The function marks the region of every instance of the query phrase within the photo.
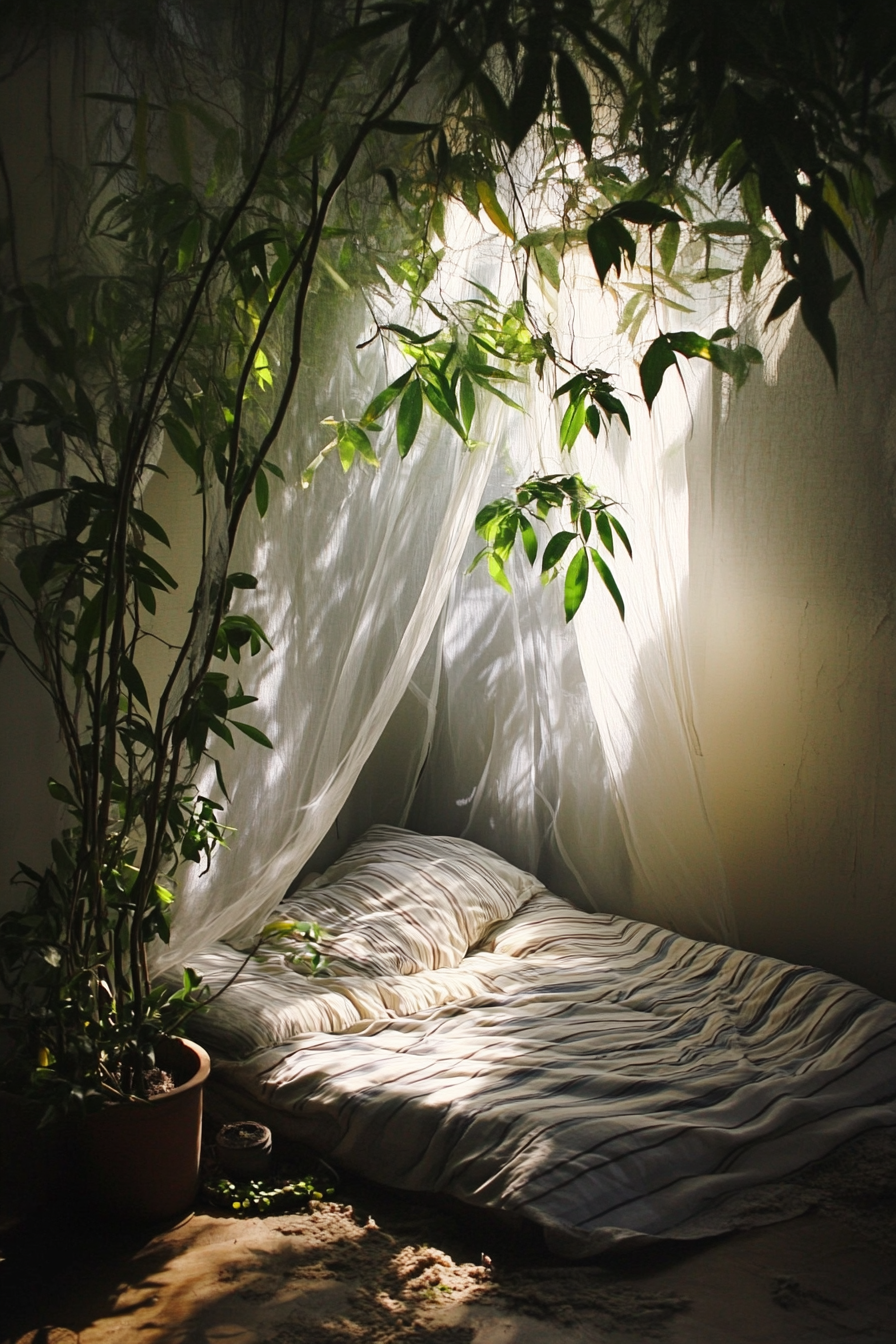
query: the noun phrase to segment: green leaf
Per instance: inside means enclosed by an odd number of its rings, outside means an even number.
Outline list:
[[[594,400],[605,412],[609,421],[614,415],[618,417],[629,435],[631,435],[631,429],[627,412],[623,404],[613,393],[601,388],[592,393]]]
[[[170,549],[170,541],[164,528],[149,514],[142,509],[132,508],[131,516],[141,529]]]
[[[204,721],[206,727],[217,736],[227,743],[233,750],[235,744],[231,733],[228,727],[223,721],[211,716]]]
[[[577,398],[571,400],[561,422],[560,433],[560,451],[572,449],[579,434],[585,423],[586,411],[586,405],[584,393]]]
[[[623,254],[627,257],[630,266],[634,264],[637,249],[637,245],[633,236],[617,218],[605,215],[589,226],[586,236],[590,252],[601,284],[603,285],[610,270],[615,269],[620,276]]]
[[[675,354],[667,336],[662,334],[652,342],[641,363],[639,371],[641,383],[648,409],[652,408],[653,403],[661,387],[665,372],[676,363]]]
[[[68,493],[62,488],[52,488],[37,492],[19,501],[7,510],[4,514],[0,515],[0,522],[7,518],[18,514],[27,512],[44,504],[55,500]]]
[[[626,532],[622,525],[614,515],[608,514],[610,522],[617,535],[622,541],[625,548],[630,558],[633,556],[632,547]]]
[[[476,181],[476,190],[481,204],[491,222],[497,227],[502,234],[515,241],[515,233],[498,199],[492,186],[484,179]]]
[[[137,668],[127,656],[122,653],[120,663],[120,675],[122,683],[135,699],[149,712],[150,708],[147,691],[141,675]]]
[[[470,366],[468,373],[471,380],[505,404],[518,411],[522,412],[523,408],[518,402],[493,385],[489,378],[483,377]]]
[[[509,593],[513,591],[504,570],[504,565],[501,559],[492,552],[488,556],[488,567],[491,578]]]
[[[460,410],[465,431],[469,433],[476,407],[475,389],[467,373],[462,373],[460,380]]]
[[[402,8],[395,13],[371,20],[356,26],[349,27],[327,44],[328,49],[333,52],[346,51],[354,51],[406,24],[409,16],[406,9]]]
[[[393,170],[388,167],[384,167],[377,170],[376,175],[382,177],[386,184],[389,195],[396,209],[400,209],[400,203],[397,178]],[[340,277],[341,284],[345,285],[345,281]]]
[[[404,326],[398,324],[390,323],[384,325],[382,329],[392,331],[399,335],[410,344],[418,346],[422,346],[428,344],[441,334],[442,328],[423,336]]]
[[[423,122],[388,118],[377,123],[378,129],[399,135],[416,135],[439,130],[439,122]]]
[[[606,514],[598,511],[595,515],[595,522],[598,534],[602,542],[611,555],[614,554],[614,540],[612,527]]]
[[[711,341],[695,332],[683,331],[679,332],[669,333],[666,339],[673,350],[684,355],[689,358],[702,358],[708,360],[712,358]]]
[[[536,534],[531,523],[522,513],[519,518],[519,529],[522,539],[524,550],[530,565],[534,565],[537,557],[538,544]]]
[[[56,800],[64,803],[73,808],[77,808],[77,803],[73,796],[67,787],[51,777],[48,781],[48,790],[51,796]]]
[[[577,67],[567,53],[561,51],[556,58],[556,77],[561,113],[564,121],[578,143],[587,159],[592,158],[593,132],[591,98],[587,85]]]
[[[199,245],[201,234],[201,222],[200,218],[195,218],[187,224],[182,232],[178,244],[177,269],[181,273],[192,263]]]
[[[680,224],[676,221],[670,221],[664,228],[657,245],[657,249],[664,272],[668,275],[672,270],[678,251],[681,232]]]
[[[163,422],[175,451],[191,469],[198,478],[201,472],[201,453],[186,425],[177,417],[169,411],[163,418]]]
[[[273,749],[273,745],[269,738],[259,729],[251,725],[235,720],[230,720],[231,724],[254,742],[269,749]]]
[[[263,469],[258,471],[255,480],[254,487],[255,501],[259,517],[263,518],[267,511],[269,503],[269,486],[266,475]]]
[[[168,107],[168,121],[169,145],[172,159],[180,180],[189,191],[192,185],[192,155],[190,143],[190,129],[187,115],[183,104],[175,102]]]
[[[576,533],[568,531],[560,531],[552,536],[545,547],[542,560],[542,573],[546,573],[560,562],[569,546],[576,538]]]
[[[237,589],[255,589],[258,585],[258,580],[254,575],[244,572],[233,572],[227,576],[226,582],[230,590]]]
[[[155,615],[157,610],[156,598],[152,587],[148,584],[143,582],[137,582],[136,587],[138,598],[140,603],[151,615]]]
[[[559,292],[561,281],[558,262],[554,253],[545,246],[536,246],[533,251],[537,266],[540,272],[555,291]]]
[[[564,585],[564,610],[567,623],[572,620],[581,605],[587,588],[589,574],[588,555],[586,549],[580,549],[569,564]]]
[[[474,74],[473,82],[481,100],[486,117],[495,135],[509,145],[513,138],[508,109],[492,80],[480,69]]]
[[[466,433],[440,388],[428,382],[422,382],[422,388],[424,395],[438,415],[454,430],[462,440],[466,441]]]
[[[624,620],[625,613],[623,599],[612,573],[595,548],[591,548],[590,553],[592,561],[607,589],[610,593],[619,611],[620,617]]]
[[[394,381],[374,398],[365,411],[359,423],[362,429],[374,425],[398,397],[407,385],[416,370],[412,367]]]
[[[682,223],[683,217],[675,211],[660,206],[652,201],[642,199],[621,202],[609,208],[605,217],[616,217],[638,225],[656,226],[661,223]]]
[[[420,380],[415,378],[403,394],[396,421],[396,432],[399,455],[403,458],[407,456],[414,442],[421,422],[423,401]]]
[[[521,77],[513,95],[508,111],[510,136],[507,142],[511,153],[515,152],[543,110],[551,74],[550,53],[543,45],[530,45],[526,53]]]

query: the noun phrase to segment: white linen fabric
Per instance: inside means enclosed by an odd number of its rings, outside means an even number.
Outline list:
[[[471,946],[478,942],[492,925],[508,917],[542,885],[536,879],[474,843],[460,839],[427,837],[391,827],[374,827],[317,881],[304,888],[280,907],[288,918],[316,921],[325,931],[322,945],[330,974],[355,974],[365,976],[395,973],[405,975],[459,964]]]
[[[276,490],[262,529],[247,528],[238,567],[259,574],[263,584],[251,603],[274,644],[251,688],[261,697],[251,716],[276,745],[271,755],[241,742],[228,776],[234,785],[223,819],[236,830],[227,854],[214,854],[209,873],[184,871],[169,947],[157,949],[157,968],[183,963],[213,939],[251,937],[333,825],[381,736],[389,759],[385,773],[403,785],[390,811],[378,788],[381,764],[366,771],[353,812],[364,821],[408,821],[421,832],[461,832],[550,881],[578,903],[661,921],[690,934],[733,940],[734,925],[718,848],[702,791],[685,634],[688,540],[683,445],[689,434],[708,430],[707,379],[686,368],[682,384],[664,389],[665,407],[649,418],[633,385],[628,387],[634,439],[615,432],[592,450],[561,457],[557,450],[560,407],[547,383],[513,391],[525,401],[524,415],[484,398],[472,430],[483,445],[470,454],[438,429],[404,464],[390,451],[379,471],[343,478],[331,462],[306,493],[294,486]],[[615,499],[631,530],[636,559],[616,558],[629,609],[625,626],[604,591],[589,593],[571,631],[564,628],[559,584],[546,593],[520,556],[514,558],[512,599],[480,569],[468,578],[457,573],[476,548],[471,526],[483,494],[505,493],[532,472],[574,470]],[[362,404],[382,379],[378,349],[356,351],[343,335],[361,317],[347,308],[335,352],[328,331],[312,332],[306,347],[316,358],[280,450],[288,480],[296,480],[312,453],[308,434],[325,414]],[[589,258],[571,256],[561,298],[544,295],[545,322],[574,332],[578,362],[636,381],[629,348],[615,335],[616,305],[601,295]],[[459,210],[451,213],[456,264],[438,280],[445,299],[476,294],[463,272],[501,292],[501,248]],[[343,841],[361,833],[351,822],[339,830]],[[216,795],[211,775],[201,790]]]
[[[384,452],[381,468],[358,467],[346,478],[332,458],[318,471],[310,490],[300,488],[301,472],[322,444],[320,421],[328,414],[359,413],[374,390],[402,370],[383,367],[379,347],[358,352],[345,333],[363,334],[370,315],[349,303],[338,317],[331,304],[316,313],[318,328],[307,337],[308,369],[275,454],[289,483],[273,490],[263,526],[246,516],[233,566],[260,577],[250,608],[274,646],[253,664],[247,686],[259,700],[245,715],[275,743],[271,753],[241,738],[224,762],[230,797],[221,815],[234,834],[205,867],[182,865],[169,945],[152,945],[155,971],[182,964],[216,939],[252,937],[328,831],[423,658],[468,537],[489,471],[503,415],[495,413],[482,424],[488,441],[466,451],[454,434],[427,413],[411,458],[402,462],[393,448]],[[201,793],[221,798],[212,769],[198,780]],[[484,270],[495,261],[487,247],[477,261]]]
[[[618,544],[612,564],[625,600],[625,622],[596,575],[571,627],[564,624],[561,580],[546,591],[519,553],[508,567],[514,593],[496,587],[485,571],[459,572],[451,591],[441,644],[442,664],[431,751],[406,819],[420,831],[457,833],[499,850],[578,904],[658,922],[693,936],[735,942],[737,931],[718,843],[706,799],[689,655],[689,508],[685,453],[706,455],[714,433],[712,371],[703,361],[683,362],[677,375],[670,374],[650,415],[642,398],[630,347],[615,331],[619,312],[611,296],[600,289],[589,256],[571,253],[551,324],[570,338],[579,366],[604,368],[624,392],[632,429],[631,439],[617,422],[595,442],[585,431],[568,455],[557,450],[562,404],[551,400],[551,385],[530,388],[525,414],[510,422],[489,479],[486,497],[503,496],[535,470],[565,474],[575,470],[611,500],[633,543],[632,561]],[[717,294],[685,323],[710,330],[723,323]],[[643,325],[659,320],[667,330],[682,324],[681,313],[667,312]],[[395,745],[387,743],[379,756],[384,771]],[[466,567],[478,547],[472,538],[463,561]]]
[[[504,887],[503,898],[520,906],[508,919],[486,924],[479,942],[458,964],[404,976],[365,973],[308,981],[271,949],[190,1028],[215,1054],[214,1084],[224,1098],[363,1174],[405,1189],[437,1191],[538,1222],[561,1253],[585,1256],[632,1237],[697,1237],[770,1216],[727,1203],[735,1193],[792,1172],[863,1130],[896,1125],[896,1006],[823,972],[699,941],[619,916],[579,911],[523,875]],[[222,947],[199,958],[198,967],[213,987],[229,978],[238,954]],[[428,863],[442,844],[458,879],[466,861],[456,842],[428,839]],[[367,868],[378,881],[389,871],[361,848],[351,866],[355,880]],[[384,925],[371,920],[371,966],[376,962]],[[483,871],[479,850],[465,856],[475,880]],[[406,895],[405,875],[397,874],[396,910]],[[370,914],[378,915],[381,894],[372,884]],[[404,841],[395,832],[382,838],[400,848]]]

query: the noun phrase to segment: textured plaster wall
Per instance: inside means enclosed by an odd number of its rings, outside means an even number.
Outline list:
[[[75,163],[80,155],[81,121],[72,90],[83,80],[84,58],[78,47],[67,44],[51,52],[49,59],[37,58],[28,67],[0,85],[0,133],[15,204],[17,251],[24,276],[40,276],[42,261],[60,235],[63,182],[50,168],[52,156]],[[63,810],[50,798],[45,786],[48,776],[65,770],[53,717],[36,684],[10,654],[0,664],[0,910],[10,907],[17,895],[8,883],[20,860],[39,868],[50,859],[49,840],[63,822]],[[4,580],[15,579],[15,572],[0,554]],[[0,195],[0,216],[7,216],[7,201]]]
[[[856,291],[837,306],[842,358],[839,391],[798,320],[773,387],[756,378],[738,395],[717,432],[712,462],[692,462],[692,610],[700,724],[710,795],[743,943],[750,948],[820,965],[896,997],[896,525],[894,521],[894,464],[896,460],[896,257],[892,248],[873,268],[867,307]]]
[[[896,267],[891,253],[873,269],[870,307],[853,294],[837,311],[843,354],[840,392],[797,323],[773,387],[754,377],[718,426],[712,458],[689,463],[693,526],[691,611],[697,699],[708,786],[743,943],[751,948],[823,966],[896,996],[896,546],[894,542]],[[21,264],[31,270],[53,244],[61,188],[48,171],[48,148],[71,163],[79,160],[82,112],[72,89],[86,86],[84,53],[63,47],[49,60],[0,86],[0,131],[16,198]],[[46,777],[63,769],[51,714],[25,675],[10,657],[0,668],[0,909],[13,899],[7,883],[19,858],[37,866],[49,858],[49,839],[62,817],[45,790]],[[421,711],[408,704],[365,770],[341,821],[343,834],[380,817],[397,820],[404,791],[418,766]],[[172,536],[170,566],[183,579],[180,594],[156,632],[174,638],[184,622],[194,579],[185,554],[199,515],[187,475],[174,455],[163,456],[170,480],[155,479],[146,498]],[[333,852],[345,842],[333,832]]]

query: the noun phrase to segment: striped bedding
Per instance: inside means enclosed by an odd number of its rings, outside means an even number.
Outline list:
[[[703,1236],[752,1221],[743,1191],[793,1172],[861,1131],[896,1125],[896,1006],[818,970],[694,940],[620,917],[581,912],[476,845],[379,827],[292,905],[307,912],[306,898],[332,910],[336,975],[309,981],[272,947],[212,1008],[193,1033],[213,1051],[219,1094],[372,1179],[408,1189],[433,1191],[539,1222],[555,1251],[583,1257],[626,1239]],[[429,941],[420,930],[450,919],[458,887],[469,879],[474,897],[462,919],[469,950],[459,957],[460,934],[411,974],[397,973],[381,945],[372,947],[369,974],[357,954],[360,928],[374,938],[384,909],[413,911],[409,938],[418,949]],[[196,965],[213,988],[231,975],[241,955],[219,944]],[[427,902],[413,907],[414,865]],[[397,882],[402,895],[377,904],[388,884]],[[401,941],[399,923],[391,917],[385,940]],[[360,902],[352,927],[351,890]],[[350,936],[353,956],[338,960]]]

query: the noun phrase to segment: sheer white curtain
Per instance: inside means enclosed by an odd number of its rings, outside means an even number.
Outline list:
[[[617,306],[600,291],[587,257],[570,261],[555,326],[573,339],[576,361],[613,372],[629,395],[632,439],[618,428],[595,443],[583,432],[571,459],[557,453],[559,410],[542,388],[531,396],[526,417],[508,425],[488,488],[491,497],[505,492],[534,470],[577,471],[616,502],[635,549],[632,563],[619,546],[614,567],[627,604],[625,624],[594,572],[585,601],[570,628],[564,625],[560,584],[546,592],[519,556],[513,565],[511,598],[480,572],[455,580],[444,635],[440,701],[433,747],[409,816],[423,830],[461,833],[499,850],[580,904],[629,914],[699,936],[733,942],[736,932],[721,857],[704,790],[701,746],[695,722],[688,645],[689,528],[685,448],[713,437],[711,372],[706,365],[670,375],[650,417],[641,398],[628,340],[616,334]],[[700,315],[700,330],[717,325],[711,301]]]
[[[334,821],[368,754],[383,731],[427,645],[470,530],[489,467],[489,451],[465,452],[450,433],[430,427],[409,460],[402,464],[392,449],[378,471],[366,467],[345,478],[334,460],[322,468],[309,491],[293,483],[273,492],[265,523],[249,522],[234,566],[257,574],[260,583],[251,607],[274,647],[245,668],[245,686],[260,702],[242,713],[274,741],[272,753],[243,741],[223,758],[231,799],[222,816],[233,831],[228,850],[217,850],[208,871],[184,869],[170,945],[158,956],[157,967],[178,964],[211,940],[255,931]],[[320,441],[319,419],[327,412],[350,413],[383,375],[372,352],[357,357],[353,341],[327,342],[319,335],[333,367],[308,370],[313,396],[297,398],[278,456],[288,480],[295,481]],[[199,787],[214,793],[213,775],[206,775]],[[343,312],[344,331],[352,328]]]
[[[617,431],[561,460],[556,447],[560,409],[543,386],[530,390],[525,416],[493,404],[473,429],[489,446],[470,453],[436,429],[406,463],[386,452],[382,468],[344,477],[334,462],[320,472],[309,492],[290,486],[275,492],[264,526],[248,528],[238,564],[260,575],[260,618],[275,646],[246,679],[260,701],[248,715],[276,744],[272,754],[241,743],[227,776],[234,783],[224,820],[235,828],[229,851],[216,853],[208,873],[186,873],[169,946],[158,965],[177,964],[213,938],[249,936],[269,913],[343,811],[342,844],[377,818],[404,822],[428,832],[463,833],[504,854],[580,904],[628,913],[697,935],[732,940],[733,922],[716,840],[704,799],[687,651],[688,529],[685,444],[711,432],[710,380],[702,370],[685,369],[680,379],[671,375],[651,418],[630,383],[633,439]],[[619,505],[636,553],[613,562],[628,605],[625,625],[594,574],[585,603],[570,627],[563,620],[561,585],[545,590],[520,555],[512,565],[513,596],[494,586],[483,566],[470,576],[463,572],[477,545],[471,527],[481,499],[505,492],[533,470],[569,470],[571,465]],[[334,342],[320,329],[307,344],[318,357],[282,442],[281,461],[293,481],[318,442],[318,422],[326,413],[351,414],[383,375],[376,347],[358,354],[351,339]],[[615,333],[616,305],[600,292],[586,257],[572,264],[553,319],[558,334],[575,332],[576,360],[634,379],[630,348]],[[460,260],[452,295],[464,293],[463,265],[498,289],[497,251],[481,246]],[[361,319],[342,314],[343,334]]]

